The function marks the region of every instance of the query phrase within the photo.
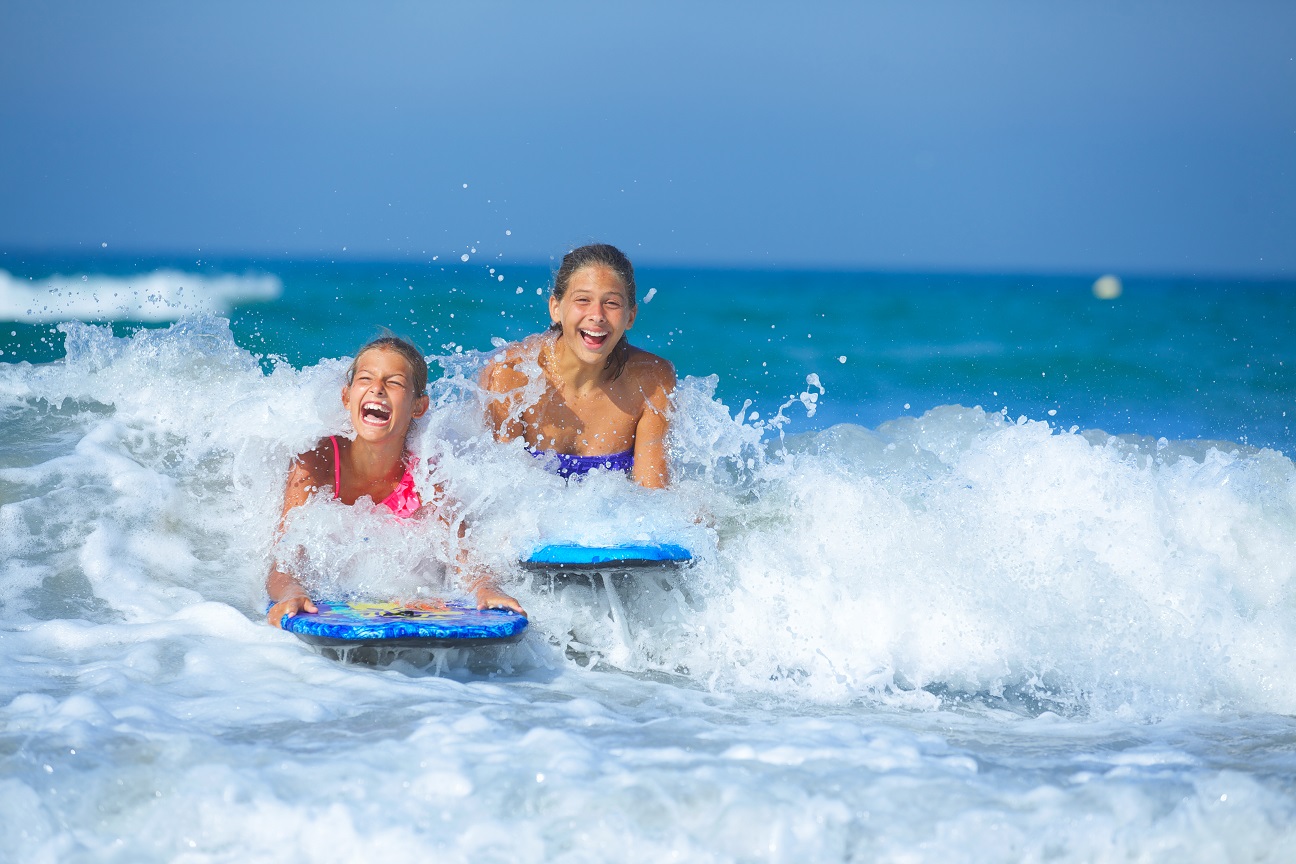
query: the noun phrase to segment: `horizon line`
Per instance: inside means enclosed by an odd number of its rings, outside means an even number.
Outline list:
[[[1209,268],[1183,269],[1150,266],[1095,268],[1073,265],[1050,267],[967,265],[931,265],[920,267],[879,262],[815,262],[796,260],[762,262],[688,256],[666,258],[648,255],[633,257],[636,270],[697,270],[759,273],[796,273],[910,276],[1053,278],[1093,280],[1110,274],[1120,279],[1285,282],[1296,281],[1296,274],[1280,269]],[[448,256],[454,253],[351,251],[332,252],[220,250],[102,246],[98,248],[81,245],[16,246],[7,248],[0,242],[0,269],[11,256],[53,259],[60,257],[87,259],[95,256],[119,264],[136,256],[169,264],[177,259],[198,256],[197,266],[227,263],[255,264],[272,263],[354,265],[412,265],[466,270],[477,266],[492,267],[508,266],[557,271],[559,256],[516,256],[508,260],[482,252],[466,262]]]

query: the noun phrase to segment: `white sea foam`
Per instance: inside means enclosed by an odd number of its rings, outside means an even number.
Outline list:
[[[161,270],[129,276],[94,274],[55,275],[40,280],[22,279],[0,269],[0,321],[39,323],[72,320],[162,322],[200,314],[227,314],[236,303],[273,301],[282,294],[282,284],[278,277],[268,274],[208,275],[171,270]]]
[[[685,593],[627,591],[628,629],[587,632],[584,639],[628,666],[686,673],[701,685],[739,692],[766,692],[834,702],[865,697],[936,706],[942,698],[1027,698],[1059,710],[1156,714],[1187,708],[1296,712],[1296,687],[1283,672],[1296,650],[1295,568],[1288,553],[1296,537],[1296,468],[1279,453],[1227,445],[1145,442],[1058,431],[1046,424],[953,405],[870,429],[845,425],[780,441],[735,418],[711,396],[712,381],[683,381],[671,454],[678,483],[672,491],[648,491],[609,471],[568,485],[518,446],[496,444],[482,427],[470,355],[445,360],[452,373],[433,387],[434,407],[412,434],[421,489],[443,488],[452,521],[464,520],[475,553],[516,586],[542,619],[580,616],[553,591],[522,576],[514,563],[538,542],[676,541],[696,550]],[[22,548],[22,583],[72,565],[116,614],[145,618],[205,596],[240,597],[239,606],[253,615],[288,457],[348,424],[335,393],[342,360],[298,371],[282,365],[266,376],[218,319],[196,319],[122,339],[99,327],[66,324],[68,359],[45,367],[8,367],[0,385],[12,411],[61,414],[83,431],[72,451],[0,475],[37,496],[7,505],[8,518],[63,525],[70,539],[51,549],[47,529],[5,532]],[[406,587],[436,591],[453,545],[447,538],[404,540],[379,517],[322,503],[307,509],[291,540],[349,571],[352,589],[377,592],[402,559],[441,563]],[[204,542],[224,549],[213,559],[194,548]],[[72,489],[84,506],[63,506]],[[210,570],[219,587],[196,576]]]
[[[436,854],[448,860],[646,860],[922,860],[1285,859],[1296,853],[1293,735],[1296,689],[1285,673],[1296,647],[1291,549],[1296,536],[1296,469],[1284,455],[1235,445],[1114,438],[952,405],[869,429],[851,425],[782,438],[714,399],[714,379],[683,380],[670,450],[676,488],[649,492],[610,472],[565,485],[518,447],[496,444],[483,429],[470,354],[453,358],[412,438],[421,490],[440,483],[476,554],[496,568],[532,615],[524,642],[478,655],[405,656],[374,669],[331,661],[263,622],[265,578],[288,460],[323,435],[348,431],[337,395],[343,360],[265,372],[216,318],[200,318],[118,339],[107,328],[68,323],[66,361],[0,367],[0,836],[21,860],[272,860],[288,848],[315,861]],[[314,501],[287,541],[350,560],[347,590],[377,591],[383,573],[401,567],[402,590],[437,590],[452,534],[405,536],[379,513]],[[599,541],[628,535],[687,543],[699,558],[690,570],[634,583],[614,578],[615,609],[603,584],[524,575],[513,563],[528,545],[549,537]]]

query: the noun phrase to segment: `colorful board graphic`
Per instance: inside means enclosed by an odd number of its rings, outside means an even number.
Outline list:
[[[528,623],[527,617],[505,610],[480,610],[463,604],[434,601],[367,603],[345,603],[321,601],[316,603],[319,612],[284,616],[282,627],[312,644],[340,647],[368,644],[433,646],[440,644],[466,647],[514,641],[520,638]]]

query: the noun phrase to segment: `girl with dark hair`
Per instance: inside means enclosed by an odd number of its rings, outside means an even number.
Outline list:
[[[603,243],[577,248],[564,257],[549,297],[551,330],[507,347],[482,371],[481,384],[496,397],[488,403],[488,416],[498,441],[524,440],[529,449],[565,478],[601,468],[628,472],[637,483],[649,488],[664,488],[669,480],[665,448],[669,403],[676,381],[673,367],[666,360],[630,345],[625,336],[636,320],[637,306],[633,265],[618,248]],[[538,399],[534,397],[533,381],[543,382]]]

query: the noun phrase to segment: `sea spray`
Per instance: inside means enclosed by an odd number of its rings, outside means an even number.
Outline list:
[[[389,528],[379,515],[312,501],[289,541],[316,550],[316,584],[377,598],[385,588],[421,594],[451,589],[458,538],[532,609],[539,632],[563,647],[575,629],[608,663],[685,675],[701,687],[839,703],[860,698],[932,707],[970,700],[1017,703],[1024,710],[1155,716],[1181,709],[1296,711],[1296,691],[1282,673],[1296,646],[1291,546],[1296,537],[1296,473],[1290,460],[1274,451],[1222,444],[1151,442],[1072,431],[977,408],[947,406],[870,429],[845,424],[780,440],[713,399],[714,379],[682,379],[669,449],[676,488],[652,492],[608,471],[571,484],[550,474],[518,445],[497,443],[485,428],[473,361],[456,354],[432,389],[435,405],[410,436],[422,493],[445,496],[445,525],[411,535]],[[347,432],[339,391],[344,359],[298,370],[280,364],[267,374],[257,359],[236,346],[220,319],[194,319],[124,338],[99,327],[68,324],[68,359],[41,367],[5,366],[0,391],[24,423],[42,415],[79,440],[70,451],[46,458],[39,447],[3,472],[10,586],[75,585],[99,616],[144,620],[204,599],[221,599],[258,618],[288,462],[324,435]],[[687,544],[698,557],[675,598],[636,588],[627,593],[628,629],[619,629],[519,572],[515,561],[546,538],[591,543],[644,540]],[[329,560],[346,565],[326,579]]]
[[[945,407],[869,430],[846,424],[782,441],[768,438],[712,398],[713,379],[684,379],[679,386],[670,450],[677,489],[653,494],[611,475],[571,485],[544,473],[521,450],[469,435],[465,461],[444,463],[446,483],[475,490],[474,529],[486,548],[502,550],[492,563],[505,570],[531,538],[548,537],[595,543],[647,537],[691,546],[700,559],[686,577],[691,588],[685,639],[674,617],[656,634],[654,616],[629,606],[642,652],[634,661],[689,675],[706,687],[835,701],[865,697],[914,705],[984,699],[1033,711],[1157,714],[1188,708],[1291,710],[1296,690],[1282,683],[1282,659],[1296,649],[1292,567],[1284,554],[1296,535],[1296,484],[1290,460],[1273,451],[1223,444],[1162,442],[1152,450],[1093,430],[1085,434],[977,408]],[[455,412],[482,410],[468,400],[434,411],[428,427],[480,428]],[[561,617],[541,597],[533,608]]]
[[[1282,658],[1296,648],[1290,612],[1294,571],[1284,551],[1293,540],[1293,470],[1290,461],[1272,451],[1206,450],[1202,461],[1170,452],[1145,460],[1117,442],[1097,444],[1038,422],[1009,423],[999,414],[950,406],[881,427],[870,435],[840,428],[802,437],[742,515],[747,530],[732,530],[720,553],[736,587],[723,647],[746,662],[724,664],[722,675],[744,689],[768,687],[786,679],[821,698],[849,698],[862,692],[927,690],[958,698],[1028,698],[1042,707],[1151,714],[1191,707],[1291,710],[1296,693],[1282,681]],[[791,668],[801,671],[788,679],[778,672]]]

